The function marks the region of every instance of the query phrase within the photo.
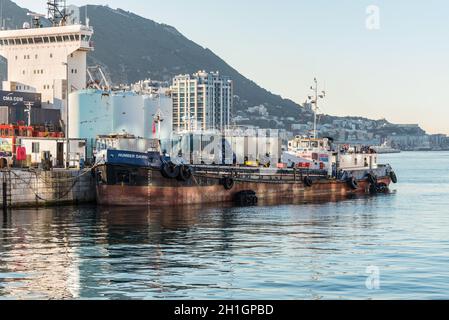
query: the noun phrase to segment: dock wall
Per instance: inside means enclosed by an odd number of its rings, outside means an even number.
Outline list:
[[[1,207],[5,208],[24,207],[32,207],[95,202],[96,196],[94,181],[90,170],[54,170],[50,171],[32,170],[22,170],[11,169],[0,171],[0,199]]]

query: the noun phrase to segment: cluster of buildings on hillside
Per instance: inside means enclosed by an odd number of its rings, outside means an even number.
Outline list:
[[[449,136],[442,134],[428,134],[417,124],[393,124],[384,119],[378,120],[373,120],[357,117],[344,117],[318,116],[317,129],[321,137],[331,137],[339,143],[357,144],[364,145],[388,145],[394,148],[405,151],[422,150],[449,150]],[[234,120],[237,125],[262,124],[275,128],[282,128],[289,139],[296,136],[310,136],[313,131],[313,111],[308,103],[305,103],[300,111],[302,122],[298,122],[298,118],[286,116],[270,114],[266,105],[260,105],[237,111]]]
[[[357,119],[348,118],[344,119],[334,119],[327,123],[319,124],[318,129],[321,136],[325,136],[332,137],[336,142],[344,143],[370,145],[377,145],[386,144],[396,149],[405,151],[422,150],[445,150],[449,149],[449,136],[442,134],[438,134],[430,135],[425,133],[418,124],[393,124],[389,123],[385,120],[378,121],[358,118]],[[313,123],[309,122],[304,124],[292,124],[291,129],[292,135],[307,135],[313,128]]]

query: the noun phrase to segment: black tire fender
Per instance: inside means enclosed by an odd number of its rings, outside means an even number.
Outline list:
[[[348,186],[352,188],[350,189],[357,190],[359,187],[357,180],[353,177],[352,177],[347,180],[347,182]]]
[[[164,163],[161,168],[161,172],[164,177],[172,179],[177,178],[179,175],[180,168],[172,163]]]
[[[312,187],[313,185],[313,181],[310,177],[306,176],[308,177],[304,177],[304,185],[307,187]]]
[[[377,194],[378,188],[377,190],[377,185],[375,184],[371,184],[370,182],[369,189],[369,193],[373,195],[373,194]]]
[[[389,175],[391,179],[391,181],[395,184],[397,184],[398,183],[398,179],[396,173],[393,171],[391,171]]]
[[[376,185],[377,183],[377,177],[370,173],[367,174],[367,179],[370,184],[372,184]]]
[[[177,177],[177,178],[179,181],[183,181],[185,182],[190,180],[192,176],[192,171],[190,167],[186,165],[181,165],[179,169],[179,173]]]
[[[222,184],[226,190],[232,190],[235,184],[235,183],[234,179],[233,179],[229,177],[226,177],[222,179]]]

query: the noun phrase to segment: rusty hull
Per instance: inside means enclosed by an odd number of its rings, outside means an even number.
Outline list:
[[[159,172],[152,171],[149,176],[149,182],[147,186],[135,186],[120,184],[115,185],[97,184],[97,201],[100,205],[117,206],[155,206],[159,207],[193,205],[198,204],[213,204],[233,202],[235,195],[240,192],[250,190],[256,192],[258,199],[262,201],[285,203],[290,201],[301,202],[313,201],[319,199],[326,201],[332,201],[356,194],[368,193],[370,184],[365,180],[358,181],[359,185],[357,190],[351,189],[346,182],[330,179],[315,180],[312,187],[307,187],[301,182],[288,182],[235,181],[234,187],[230,190],[226,190],[217,179],[194,177],[188,182],[181,182],[174,179],[167,179],[161,176]],[[392,183],[390,177],[379,177],[377,181],[388,186]]]

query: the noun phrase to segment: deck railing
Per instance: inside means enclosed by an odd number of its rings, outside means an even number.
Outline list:
[[[245,180],[265,182],[271,182],[275,181],[284,182],[288,181],[290,182],[303,181],[304,177],[309,177],[313,179],[323,179],[328,177],[328,172],[324,170],[298,169],[285,169],[263,168],[236,167],[218,166],[199,165],[197,166],[193,166],[193,170],[196,176],[202,177],[217,178],[230,177],[236,180]]]

